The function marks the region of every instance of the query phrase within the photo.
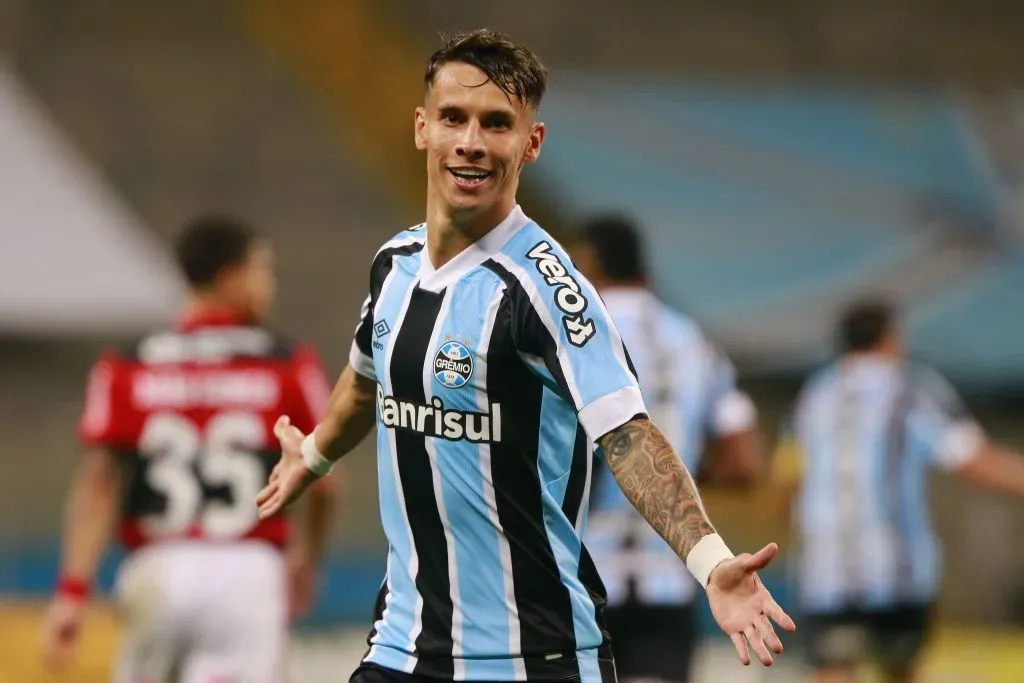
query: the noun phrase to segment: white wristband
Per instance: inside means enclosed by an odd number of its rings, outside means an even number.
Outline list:
[[[687,556],[686,563],[688,570],[706,590],[711,572],[722,562],[735,557],[718,534],[711,534],[703,537],[691,550]]]
[[[318,449],[315,441],[314,432],[306,436],[301,445],[301,454],[306,467],[312,472],[318,476],[324,476],[330,473],[335,463],[324,456]]]

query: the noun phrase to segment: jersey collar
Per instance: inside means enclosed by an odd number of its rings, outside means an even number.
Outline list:
[[[205,327],[234,327],[247,325],[247,321],[237,311],[227,308],[213,307],[186,310],[177,321],[178,330],[186,332]]]
[[[517,204],[505,219],[489,232],[438,269],[433,268],[426,245],[421,253],[418,277],[420,287],[429,291],[438,292],[457,281],[467,273],[500,251],[516,232],[531,221]]]

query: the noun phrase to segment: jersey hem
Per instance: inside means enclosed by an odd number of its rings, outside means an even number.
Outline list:
[[[606,643],[596,647],[578,650],[574,652],[553,652],[548,654],[490,658],[442,657],[420,657],[402,650],[375,643],[363,659],[362,663],[375,665],[386,669],[441,679],[474,681],[483,680],[503,683],[507,681],[527,681],[526,671],[530,672],[529,681],[560,681],[582,675],[587,662],[594,660],[612,660],[611,647]]]

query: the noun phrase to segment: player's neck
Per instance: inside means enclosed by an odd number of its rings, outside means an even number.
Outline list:
[[[183,313],[185,318],[195,319],[209,317],[235,317],[241,319],[246,316],[237,307],[214,295],[199,293],[190,293]]]
[[[427,242],[428,256],[435,269],[440,268],[466,249],[496,228],[509,214],[515,206],[515,197],[507,201],[497,203],[484,212],[473,214],[454,212],[448,207],[439,202],[428,201],[427,214]]]

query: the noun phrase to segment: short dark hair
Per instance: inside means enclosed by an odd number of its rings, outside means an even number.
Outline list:
[[[461,62],[477,67],[496,85],[509,96],[514,98],[524,105],[539,107],[547,86],[547,71],[534,52],[524,45],[516,43],[506,34],[485,29],[479,29],[474,31],[447,36],[445,45],[430,56],[424,79],[427,90],[433,85],[438,72],[443,65],[453,62]]]
[[[895,320],[895,308],[893,304],[883,299],[865,299],[849,305],[841,314],[837,333],[837,341],[843,353],[870,351],[877,347],[892,330]]]
[[[195,288],[202,288],[211,285],[223,268],[243,263],[248,256],[251,247],[258,237],[257,232],[246,223],[227,215],[208,215],[196,218],[187,223],[177,240],[176,253],[178,264],[189,285]]]
[[[624,214],[600,214],[586,220],[580,225],[579,238],[593,248],[598,262],[603,272],[609,279],[627,281],[646,279],[647,273],[643,242],[640,232],[634,220]]]

